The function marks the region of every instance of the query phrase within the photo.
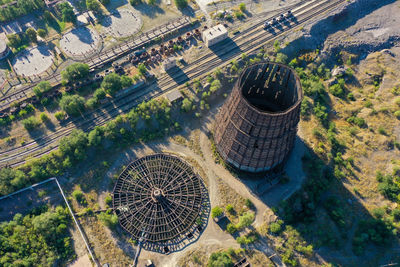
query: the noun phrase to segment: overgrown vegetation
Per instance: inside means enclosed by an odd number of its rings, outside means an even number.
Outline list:
[[[24,216],[20,214],[15,215],[12,221],[0,223],[0,262],[2,266],[54,266],[54,264],[61,265],[72,257],[74,253],[68,229],[71,220],[67,210],[59,206],[55,210],[39,209],[34,210],[31,214]]]

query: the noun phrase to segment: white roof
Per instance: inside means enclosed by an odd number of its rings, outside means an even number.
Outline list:
[[[211,28],[204,31],[202,36],[209,40],[214,38],[218,36],[225,35],[227,34],[227,29],[221,24],[219,24]]]

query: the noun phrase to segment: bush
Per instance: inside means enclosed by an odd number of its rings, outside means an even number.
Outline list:
[[[221,207],[217,206],[214,207],[214,209],[213,207],[211,212],[212,218],[216,218],[222,215],[223,213],[223,209]]]
[[[388,222],[383,221],[380,219],[371,218],[373,219],[361,220],[358,225],[353,239],[353,249],[355,254],[362,254],[366,245],[370,242],[379,245],[387,245],[391,242],[392,236],[392,230],[393,226]]]
[[[221,83],[218,79],[214,79],[216,80],[213,80],[211,84],[210,89],[209,89],[211,93],[214,93],[219,90],[222,86],[221,87]]]
[[[246,11],[246,7],[245,3],[240,3],[239,6],[239,10],[242,12]]]
[[[36,33],[35,29],[31,28],[29,28],[26,30],[26,34],[31,42],[37,43],[37,31]]]
[[[40,120],[43,122],[48,122],[50,120],[47,114],[45,113],[41,113],[40,116]]]
[[[279,234],[282,230],[281,224],[284,222],[279,220],[279,221],[271,223],[268,228],[271,233],[274,234]]]
[[[242,214],[244,215],[240,216],[239,217],[239,221],[236,226],[237,229],[239,230],[249,226],[252,224],[255,218],[255,216],[254,212],[249,211]]]
[[[187,98],[184,98],[182,102],[182,104],[181,109],[186,112],[192,111],[193,107],[193,104],[191,100]]]
[[[60,103],[60,105],[61,109],[67,113],[67,114],[72,116],[76,116],[82,113],[84,109],[85,102],[83,97],[76,95],[65,95],[61,98]]]
[[[281,63],[286,64],[288,59],[287,55],[286,55],[282,53],[277,53],[275,61],[279,63]]]
[[[378,133],[382,135],[387,135],[387,132],[385,128],[381,126],[378,128]]]
[[[398,119],[400,119],[400,110],[394,112],[394,116]]]
[[[109,206],[112,205],[112,199],[111,195],[107,195],[105,198],[105,204]]]
[[[33,116],[30,117],[26,119],[22,120],[22,124],[23,124],[25,129],[29,131],[30,131],[40,126],[40,122]]]
[[[55,113],[55,118],[59,121],[64,120],[66,116],[66,113],[64,111],[60,111]]]
[[[81,203],[81,204],[85,202],[85,200],[84,195],[82,191],[78,189],[77,189],[73,191],[72,195],[77,202]]]
[[[233,264],[232,260],[227,252],[215,252],[211,254],[207,264],[207,267],[229,267],[233,266]]]
[[[393,176],[388,174],[389,175],[384,175],[380,172],[378,172],[376,178],[378,182],[378,190],[383,196],[392,201],[396,201],[397,197],[400,193],[400,184],[396,183]]]
[[[112,214],[111,212],[102,212],[97,216],[100,221],[107,227],[111,229],[115,229],[115,228],[118,223],[118,218],[116,214]]]
[[[25,174],[20,170],[4,167],[5,168],[0,168],[0,195],[6,195],[11,193],[16,189],[23,188],[26,184],[28,179],[27,178]]]
[[[47,31],[43,29],[39,29],[38,28],[37,33],[41,38],[45,38],[47,34]]]
[[[42,81],[36,85],[33,89],[34,94],[39,97],[40,97],[45,93],[51,90],[52,88],[51,84],[47,81]]]
[[[252,209],[254,205],[251,201],[251,200],[247,198],[246,200],[245,198],[245,204],[247,208]]]
[[[227,225],[227,227],[226,231],[230,234],[234,234],[237,230],[236,226],[234,224],[230,223]]]
[[[230,204],[228,204],[225,208],[225,210],[229,213],[233,213],[234,209],[232,205]]]

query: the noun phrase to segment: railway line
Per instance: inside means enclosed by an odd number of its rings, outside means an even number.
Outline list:
[[[74,129],[78,127],[85,130],[89,130],[97,125],[102,125],[111,119],[135,106],[145,100],[157,97],[177,87],[175,81],[180,84],[184,82],[188,79],[193,79],[205,75],[218,66],[229,62],[241,53],[250,53],[256,50],[263,44],[283,34],[288,30],[298,27],[307,21],[325,12],[341,3],[345,2],[345,0],[338,0],[336,1],[313,1],[292,10],[293,14],[297,19],[297,23],[293,25],[284,25],[279,29],[275,28],[274,32],[268,32],[263,29],[263,24],[265,19],[249,28],[245,30],[239,35],[232,38],[233,42],[238,46],[228,47],[220,45],[209,53],[197,59],[181,69],[180,73],[171,73],[173,77],[165,76],[161,78],[156,82],[139,87],[117,98],[113,101],[104,105],[103,107],[74,120],[69,121],[64,127],[57,128],[55,132],[28,144],[22,147],[18,147],[7,150],[0,153],[0,165],[7,165],[16,166],[23,163],[27,157],[38,157],[51,151],[57,148],[56,143],[59,139],[67,135]],[[159,88],[158,92],[151,89],[155,87]]]

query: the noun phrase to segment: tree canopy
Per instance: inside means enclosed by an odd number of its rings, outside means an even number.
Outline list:
[[[16,214],[12,221],[0,223],[0,266],[54,266],[56,262],[58,266],[64,261],[68,260],[74,253],[69,235],[68,226],[70,223],[70,217],[67,210],[61,207],[57,207],[54,211],[46,211],[39,214],[31,214],[24,217],[20,214]]]
[[[207,265],[209,267],[229,267],[233,266],[233,264],[232,260],[227,252],[215,252],[211,254]]]
[[[33,93],[34,92],[36,96],[40,97],[45,93],[51,90],[52,88],[51,84],[47,81],[41,81],[40,83],[36,85],[33,89]]]
[[[96,0],[86,0],[86,5],[88,9],[96,12],[100,10],[100,3]]]
[[[62,2],[64,3],[60,3],[58,6],[61,11],[62,15],[62,20],[65,22],[75,22],[76,20],[76,16],[71,5],[67,2]]]
[[[82,63],[76,63],[69,65],[66,69],[61,72],[61,75],[63,79],[69,81],[67,82],[71,82],[79,80],[88,76],[89,72],[89,65]]]
[[[61,109],[65,111],[68,114],[72,116],[76,116],[80,114],[83,110],[85,101],[83,97],[76,95],[64,95],[61,99],[59,104],[60,104]]]
[[[188,1],[186,0],[175,0],[175,4],[179,9],[183,9],[184,8],[188,5]]]

